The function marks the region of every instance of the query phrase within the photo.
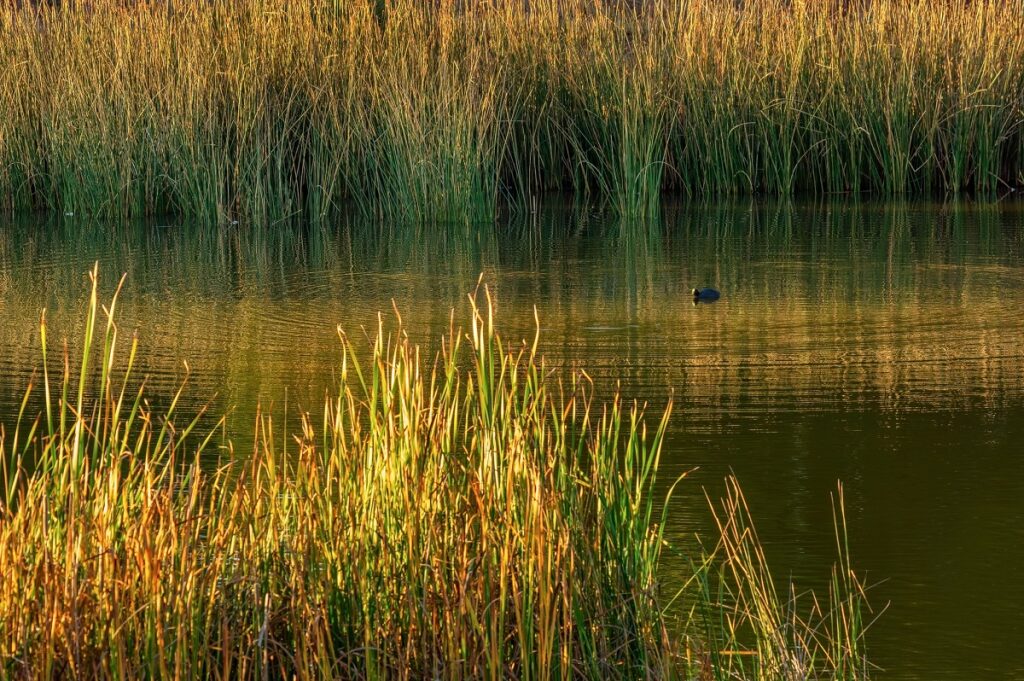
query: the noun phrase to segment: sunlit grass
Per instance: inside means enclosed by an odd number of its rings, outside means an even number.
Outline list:
[[[424,3],[411,0],[287,3],[282,0],[247,0],[229,3],[100,2],[31,8],[7,2],[0,11],[0,206],[125,217],[172,211],[212,222],[239,219],[271,222],[298,215],[318,220],[349,204],[368,214],[403,220],[490,221],[503,204],[525,210],[542,191],[563,190],[606,203],[628,217],[651,214],[666,190],[691,195],[871,191],[890,194],[969,191],[992,195],[1022,181],[1024,67],[1024,8],[1019,1],[952,2],[879,0],[869,3],[682,0],[638,4],[573,0],[529,2]]]
[[[753,656],[774,671],[777,655],[812,656],[796,678],[860,678],[867,669],[861,654],[860,587],[844,561],[828,613],[840,622],[834,631],[787,619],[795,638],[777,641],[773,633],[789,610],[774,598],[754,535],[726,528],[749,522],[745,507],[726,506],[720,549],[701,559],[692,579],[666,586],[660,576],[666,516],[652,495],[669,411],[650,429],[641,408],[616,399],[601,407],[593,401],[585,375],[558,383],[543,366],[536,343],[505,343],[495,330],[492,304],[474,309],[467,334],[452,328],[435,360],[426,360],[400,329],[380,325],[365,355],[343,333],[339,391],[290,438],[266,415],[257,420],[254,452],[235,455],[220,428],[201,430],[202,415],[174,425],[180,393],[158,410],[149,406],[143,382],[132,373],[139,346],[134,335],[126,349],[115,318],[116,294],[107,308],[98,302],[95,270],[79,360],[54,355],[44,319],[40,329],[43,371],[26,396],[18,422],[0,438],[0,562],[0,668],[4,676],[114,678],[268,678],[671,678],[759,676],[733,662]],[[705,623],[698,634],[668,626],[671,605],[694,608],[689,621]],[[755,613],[745,601],[712,595],[708,585],[761,600]],[[742,628],[761,621],[769,630],[749,639]],[[32,415],[33,391],[42,391],[41,413]]]

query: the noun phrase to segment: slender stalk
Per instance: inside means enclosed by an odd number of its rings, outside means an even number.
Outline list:
[[[526,211],[542,192],[564,191],[609,205],[626,217],[652,216],[667,192],[696,196],[745,193],[997,193],[1021,184],[1024,155],[1024,5],[1021,0],[824,2],[689,0],[631,3],[578,0],[460,2],[245,0],[221,4],[97,1],[87,3],[4,3],[0,9],[0,209],[123,218],[172,212],[209,223],[245,220],[269,225],[298,218],[326,222],[348,207],[404,225],[492,222],[500,210]]]
[[[710,664],[725,679],[740,671],[721,644],[741,641],[734,628],[754,625],[761,669],[774,673],[800,660],[800,678],[860,678],[863,664],[861,592],[849,562],[846,534],[836,534],[844,559],[836,570],[827,628],[794,629],[770,579],[737,486],[732,485],[721,525],[723,563],[740,610],[727,611],[718,597],[697,595],[704,611],[724,613],[701,640],[669,628],[660,569],[667,515],[656,516],[655,484],[670,408],[650,431],[642,407],[617,398],[599,407],[582,375],[558,384],[544,365],[537,343],[505,343],[496,329],[493,301],[486,290],[474,299],[468,334],[454,329],[432,361],[400,328],[381,324],[366,356],[342,333],[343,358],[337,392],[326,402],[320,424],[307,414],[293,439],[280,436],[270,415],[259,415],[251,457],[220,459],[210,445],[220,426],[198,415],[175,427],[181,391],[163,413],[151,413],[133,371],[137,340],[120,363],[114,301],[101,308],[95,268],[81,352],[101,343],[105,364],[100,371],[81,370],[74,409],[66,401],[74,376],[68,360],[58,405],[62,428],[40,433],[25,400],[11,441],[0,435],[4,492],[0,506],[0,671],[4,676],[295,678],[693,678],[707,669],[704,660],[685,653],[702,645],[716,652]],[[689,581],[708,584],[712,559]],[[136,397],[125,415],[122,402],[132,392]]]

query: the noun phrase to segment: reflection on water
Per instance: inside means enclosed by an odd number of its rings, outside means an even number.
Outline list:
[[[535,305],[543,328],[544,352],[551,366],[584,368],[606,392],[620,382],[624,393],[660,408],[674,394],[675,410],[665,458],[669,475],[700,466],[694,478],[714,490],[730,469],[740,475],[778,573],[810,585],[827,573],[833,542],[828,496],[838,478],[846,483],[855,560],[877,585],[872,601],[894,603],[869,639],[869,652],[890,678],[1020,678],[1024,670],[1016,650],[1024,634],[1017,611],[1024,595],[1024,508],[1019,504],[1024,419],[1024,206],[897,204],[764,205],[745,203],[666,208],[659,225],[618,224],[587,212],[554,207],[510,226],[414,232],[360,227],[202,230],[179,224],[104,228],[75,222],[15,224],[0,228],[0,420],[11,424],[24,387],[37,366],[39,308],[46,307],[53,337],[71,333],[85,303],[87,269],[98,259],[108,293],[127,272],[120,326],[140,331],[143,367],[156,397],[169,395],[191,366],[193,408],[212,398],[217,411],[235,405],[228,427],[244,444],[257,402],[315,411],[332,382],[339,355],[336,324],[355,335],[395,303],[414,338],[435,346],[453,307],[465,317],[466,297],[481,277],[496,293],[505,338],[532,337]],[[683,548],[704,522],[696,484],[673,509],[672,535]],[[724,293],[715,305],[693,305],[694,286],[714,286]]]

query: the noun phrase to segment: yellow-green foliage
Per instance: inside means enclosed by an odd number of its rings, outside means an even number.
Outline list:
[[[861,593],[846,559],[840,566],[830,598],[801,621],[793,604],[778,599],[736,487],[719,521],[722,543],[683,583],[663,587],[659,578],[666,515],[655,516],[653,492],[668,414],[649,432],[640,408],[615,401],[594,408],[584,377],[558,383],[544,367],[536,343],[505,344],[495,331],[491,305],[473,311],[469,334],[451,329],[436,360],[425,360],[399,327],[391,333],[381,324],[364,360],[343,333],[339,388],[319,416],[304,416],[299,434],[284,438],[269,417],[258,418],[254,451],[236,458],[227,439],[219,455],[201,429],[202,415],[174,426],[180,392],[161,411],[151,411],[133,371],[138,341],[122,350],[113,301],[105,308],[97,301],[95,269],[81,355],[76,361],[51,356],[43,318],[39,415],[28,407],[39,402],[30,387],[17,422],[0,439],[0,678],[295,678],[299,679],[434,678],[761,678],[816,678],[853,679],[863,677]],[[675,602],[692,613],[674,627],[665,614],[674,593],[685,594]]]
[[[425,361],[401,331],[380,329],[365,362],[344,335],[339,391],[285,448],[269,417],[259,419],[256,451],[224,463],[197,432],[197,419],[178,429],[171,425],[177,398],[160,415],[148,411],[131,371],[137,343],[122,355],[113,311],[99,306],[94,288],[86,324],[82,366],[64,370],[62,382],[42,374],[45,416],[22,418],[9,437],[0,437],[0,676],[20,678],[251,678],[530,678],[667,676],[673,656],[658,604],[656,571],[662,544],[650,497],[666,420],[648,434],[639,409],[615,403],[593,411],[584,383],[552,383],[533,346],[505,345],[494,331],[490,308],[474,313],[470,334],[452,332],[435,362]],[[48,345],[43,322],[44,367]]]
[[[858,2],[667,0],[634,3],[597,0],[504,1],[335,0],[241,0],[226,3],[98,1],[39,7],[8,1],[0,11],[0,201],[9,206],[130,216],[171,210],[205,220],[319,218],[346,204],[387,217],[418,220],[491,219],[503,198],[522,206],[538,191],[568,189],[607,201],[625,215],[650,214],[665,189],[693,194],[877,191],[891,193],[974,190],[989,193],[1023,181],[1024,5],[1020,0],[881,0]]]

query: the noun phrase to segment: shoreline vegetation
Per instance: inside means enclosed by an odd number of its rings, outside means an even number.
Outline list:
[[[1018,0],[849,2],[668,0],[637,4],[580,0],[421,2],[239,0],[225,3],[67,2],[56,8],[7,0],[0,11],[0,209],[124,218],[170,213],[207,223],[327,219],[344,209],[395,221],[482,221],[506,210],[525,212],[545,193],[562,192],[605,204],[623,216],[642,217],[655,213],[663,196],[704,197],[744,194],[999,194],[1024,184],[1024,4]]]
[[[493,306],[486,290],[475,297],[468,333],[452,328],[432,361],[394,325],[380,324],[366,354],[343,334],[339,389],[293,438],[277,431],[270,416],[259,416],[252,456],[235,456],[225,435],[175,413],[178,398],[154,412],[132,367],[140,348],[134,335],[126,347],[115,317],[117,293],[106,306],[99,303],[95,268],[79,358],[54,356],[42,317],[42,372],[25,397],[19,422],[0,432],[0,674],[5,678],[351,678],[863,679],[869,674],[863,643],[867,612],[863,589],[849,562],[841,488],[834,504],[838,558],[828,593],[816,598],[777,590],[736,481],[714,512],[717,538],[706,554],[689,557],[690,573],[669,584],[661,573],[665,520],[653,492],[668,411],[648,427],[642,408],[617,398],[601,407],[583,373],[560,382],[545,368],[536,343],[505,343],[495,330]],[[33,391],[43,392],[41,413],[32,415]]]

